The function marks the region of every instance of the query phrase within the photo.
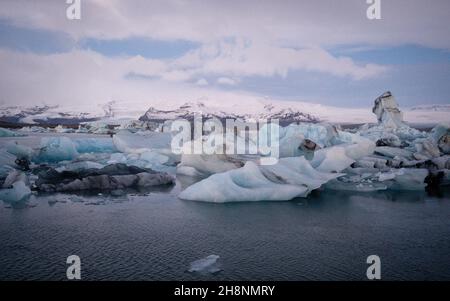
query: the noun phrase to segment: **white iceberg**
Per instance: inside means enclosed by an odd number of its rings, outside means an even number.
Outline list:
[[[289,200],[298,197],[304,197],[311,191],[318,188],[324,183],[341,175],[336,173],[323,173],[315,170],[304,157],[295,157],[291,158],[282,158],[276,165],[259,166],[250,161],[245,164],[244,167],[213,175],[201,181],[190,186],[180,193],[179,198],[187,200],[191,200],[224,203],[222,202],[256,201],[266,200],[267,201]]]

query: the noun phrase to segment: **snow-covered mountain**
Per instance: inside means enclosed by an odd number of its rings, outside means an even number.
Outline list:
[[[195,115],[200,115],[204,118],[210,118],[214,117],[221,120],[228,119],[258,120],[265,119],[279,119],[281,124],[288,124],[294,122],[318,122],[321,120],[315,116],[290,107],[277,107],[272,104],[261,104],[258,106],[253,106],[251,110],[244,110],[234,107],[236,106],[224,107],[213,107],[205,105],[203,102],[189,102],[171,110],[162,110],[154,107],[150,107],[145,114],[140,117],[139,120],[144,121],[151,121],[162,122],[166,120],[170,120],[180,118],[191,120],[193,119]]]
[[[77,124],[81,122],[85,122],[98,120],[105,115],[102,114],[72,110],[69,108],[62,108],[58,106],[53,106],[43,105],[41,106],[28,107],[12,106],[0,108],[0,122],[15,124],[44,124],[55,125],[63,123],[64,124]]]
[[[4,125],[13,124],[42,124],[53,125],[62,124],[66,125],[99,120],[115,123],[119,120],[129,119],[160,122],[177,118],[192,119],[195,114],[200,114],[205,118],[215,117],[222,120],[226,118],[237,118],[249,121],[265,119],[279,119],[282,125],[294,122],[327,122],[343,124],[353,124],[374,123],[378,122],[370,107],[364,108],[346,108],[329,106],[313,103],[294,101],[271,100],[261,97],[255,97],[215,99],[204,97],[187,102],[182,102],[166,100],[153,100],[136,102],[124,101],[111,101],[101,105],[93,105],[89,107],[71,106],[62,105],[58,106],[43,105],[30,107],[12,106],[0,107],[0,123]],[[449,121],[450,105],[446,104],[438,105],[424,105],[411,108],[400,108],[404,114],[404,122],[419,124],[432,124]]]

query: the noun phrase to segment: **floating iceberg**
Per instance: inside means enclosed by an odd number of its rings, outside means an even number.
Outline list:
[[[32,161],[39,163],[42,162],[56,162],[68,160],[74,160],[79,154],[77,150],[75,145],[70,138],[64,137],[45,137],[41,139],[41,143],[39,148],[32,159]]]
[[[315,170],[304,157],[281,158],[276,165],[259,166],[249,160],[243,167],[222,173],[215,174],[201,181],[190,186],[178,195],[181,199],[220,203],[227,202],[250,201],[259,201],[264,200],[268,201],[289,200],[298,197],[304,197],[311,191],[318,188],[323,184],[341,175],[336,173],[323,173]]]

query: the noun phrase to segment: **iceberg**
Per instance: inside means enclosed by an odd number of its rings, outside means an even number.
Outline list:
[[[294,157],[290,158],[281,158],[276,165],[259,166],[255,163],[251,161],[247,162],[242,168],[234,169],[226,172],[215,174],[205,179],[190,186],[180,193],[179,198],[186,200],[190,200],[221,203],[226,202],[251,201],[260,201],[264,200],[269,201],[290,200],[296,197],[304,197],[311,191],[318,188],[323,184],[341,175],[336,173],[323,173],[315,170],[304,157]]]
[[[25,174],[15,170],[12,170],[8,175],[4,182],[2,186],[4,188],[0,190],[0,199],[8,203],[20,202],[27,200],[30,195],[31,195],[31,191],[27,184],[28,180]]]
[[[359,129],[359,133],[363,136],[368,138],[377,143],[377,146],[382,146],[399,147],[406,146],[415,139],[428,137],[426,133],[410,127],[403,121],[403,115],[398,106],[392,93],[388,91],[383,94],[374,101],[373,113],[377,116],[378,124],[374,126],[365,125]]]
[[[1,189],[0,192],[0,200],[2,200],[8,203],[19,202],[26,201],[31,194],[31,191],[29,187],[22,181],[18,181],[18,182],[13,183],[12,188],[6,189]]]
[[[394,97],[390,91],[387,91],[375,100],[375,103],[373,109],[373,113],[377,116],[378,122],[382,124],[386,128],[393,128],[393,129],[406,126],[403,121],[403,114],[398,108],[398,106]]]
[[[47,163],[69,160],[74,160],[79,154],[77,150],[75,145],[70,138],[64,137],[43,137],[41,141],[40,147],[34,155],[32,159],[33,162],[41,163],[42,162],[49,162]]]
[[[31,159],[31,156],[32,158],[34,152],[32,148],[30,147],[19,144],[17,141],[10,141],[6,146],[6,151],[10,154],[14,155],[18,158],[22,158]]]

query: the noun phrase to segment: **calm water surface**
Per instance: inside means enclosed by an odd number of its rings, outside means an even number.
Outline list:
[[[382,258],[382,279],[403,280],[450,279],[450,201],[448,197],[439,198],[416,192],[405,193],[383,192],[362,194],[331,192],[319,192],[305,199],[298,199],[288,202],[272,202],[215,204],[183,201],[176,198],[181,186],[179,182],[176,187],[169,190],[115,197],[100,195],[85,196],[60,194],[33,197],[26,208],[12,208],[5,203],[0,208],[0,279],[65,279],[66,257],[72,254],[80,256],[82,263],[82,278],[86,280],[207,280],[364,280],[367,266],[365,261],[368,255],[375,254]],[[212,254],[218,254],[223,271],[214,275],[199,275],[185,272],[190,262]]]

